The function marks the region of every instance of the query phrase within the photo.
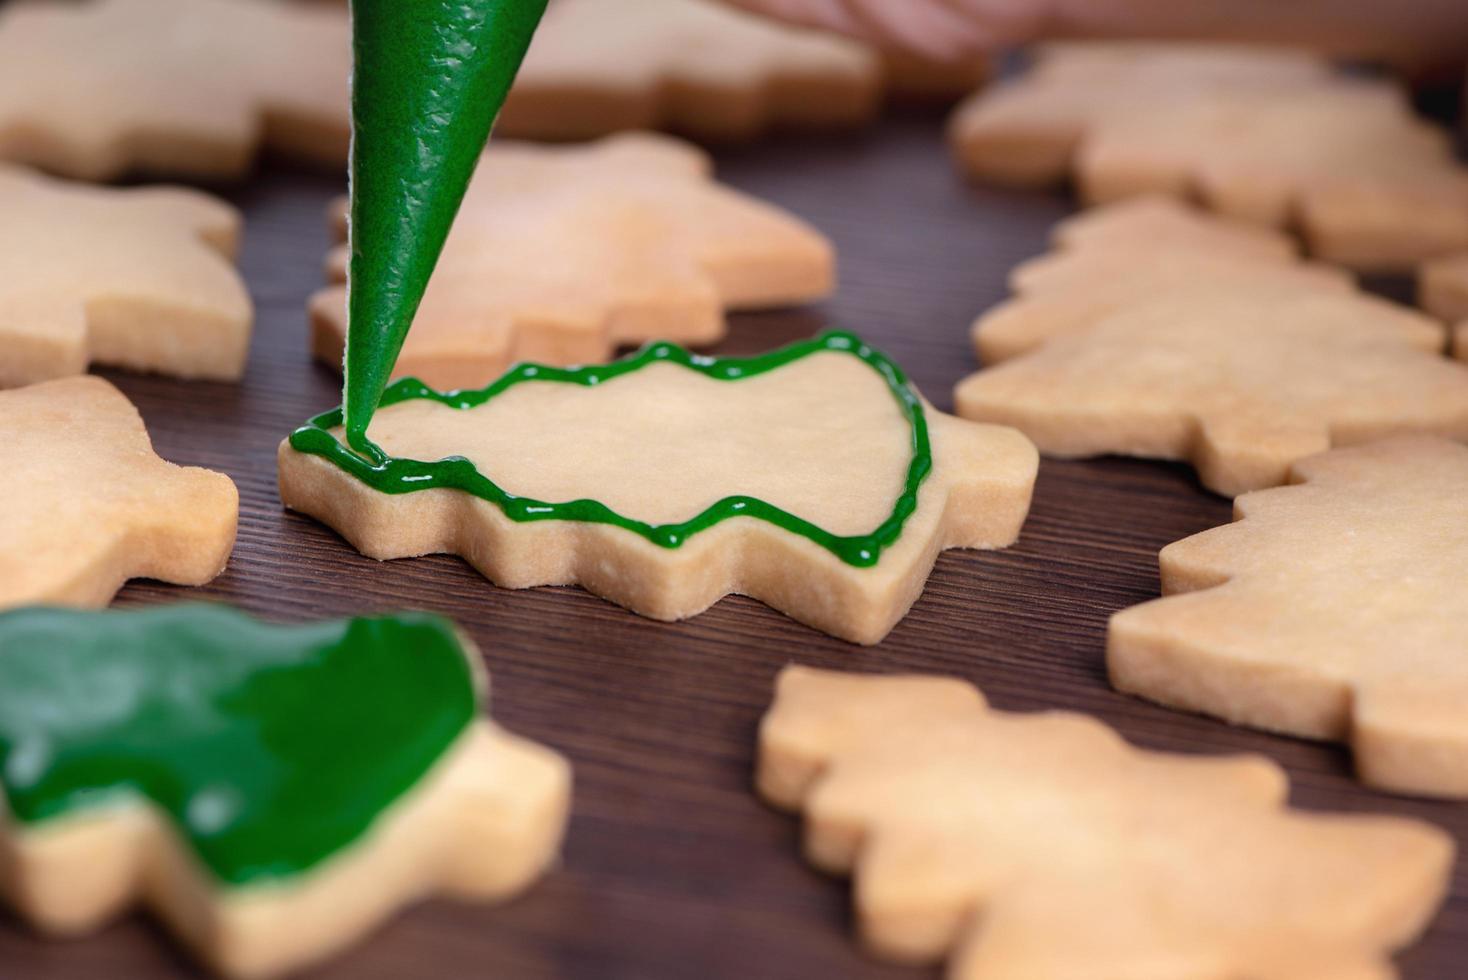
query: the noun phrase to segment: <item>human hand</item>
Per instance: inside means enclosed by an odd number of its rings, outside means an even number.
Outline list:
[[[1000,47],[1051,38],[1106,37],[1247,41],[1298,45],[1327,53],[1379,59],[1411,67],[1460,64],[1468,58],[1468,4],[1460,0],[1295,0],[1285,3],[1275,0],[725,0],[734,5],[794,23],[839,31],[884,46],[903,48],[943,60],[953,60]]]

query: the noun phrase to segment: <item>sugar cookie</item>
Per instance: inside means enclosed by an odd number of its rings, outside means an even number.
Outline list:
[[[1105,316],[1174,291],[1201,288],[1243,290],[1309,288],[1349,291],[1355,287],[1351,275],[1334,267],[1296,261],[1293,243],[1280,233],[1198,212],[1179,202],[1163,198],[1140,198],[1091,210],[1059,224],[1053,236],[1061,251],[1020,264],[1009,276],[1017,297],[991,309],[974,323],[972,334],[981,362],[991,364],[1032,351],[1055,336],[1092,325]]]
[[[793,216],[713,182],[706,155],[689,145],[667,137],[637,134],[610,138],[587,147],[551,148],[496,142],[481,162],[397,364],[396,377],[414,376],[438,388],[475,387],[487,383],[515,361],[529,359],[559,364],[594,363],[611,357],[617,346],[661,338],[692,344],[714,343],[725,334],[724,311],[808,302],[829,293],[834,279],[834,252],[824,237]],[[321,361],[340,369],[345,339],[345,285],[322,290],[312,301],[313,349]],[[345,281],[346,249],[343,245],[329,259],[330,275],[340,283]],[[337,234],[345,238],[344,205],[335,212]]]
[[[1278,230],[1202,211],[1177,198],[1166,195],[1139,195],[1119,202],[1087,209],[1058,222],[1051,232],[1052,243],[1058,250],[1112,250],[1127,254],[1168,252],[1183,249],[1216,257],[1249,258],[1284,263],[1298,260],[1300,249],[1292,237]]]
[[[1288,980],[1393,976],[1389,954],[1417,937],[1444,898],[1454,850],[1450,836],[1426,823],[1396,817],[1307,813],[1288,809],[1286,775],[1263,757],[1209,758],[1136,750],[1097,720],[1066,713],[1016,714],[990,710],[977,688],[954,678],[859,676],[790,666],[780,674],[775,701],[760,729],[757,787],[768,802],[806,815],[805,853],[819,869],[855,878],[856,919],[864,943],[877,956],[914,963],[947,959],[952,980],[1084,977],[1244,977]]]
[[[78,376],[0,393],[0,466],[8,476],[0,488],[0,609],[35,603],[104,606],[130,577],[150,577],[181,585],[202,585],[219,575],[225,567],[235,539],[239,498],[233,482],[221,473],[167,463],[154,454],[141,418],[130,402],[107,381]]]
[[[1153,105],[1176,100],[1193,106],[1218,93],[1253,87],[1274,91],[1300,85],[1317,85],[1334,77],[1330,66],[1319,57],[1292,50],[1222,44],[1084,42],[1043,45],[1037,49],[1032,70],[974,95],[959,108],[950,125],[951,146],[965,172],[976,178],[1009,186],[1032,187],[1058,184],[1070,174],[1077,155],[1091,134],[1109,118],[1148,110]]]
[[[355,941],[402,906],[439,892],[484,900],[504,898],[526,887],[556,857],[571,791],[569,766],[557,753],[501,731],[482,714],[486,682],[472,646],[445,621],[421,614],[270,627],[224,607],[175,606],[135,612],[82,613],[36,608],[0,614],[0,891],[33,926],[60,938],[89,932],[135,904],[146,904],[200,958],[226,977],[273,977],[319,960]]]
[[[1468,562],[1468,447],[1431,437],[1401,437],[1310,457],[1291,468],[1292,485],[1244,495],[1235,502],[1236,522],[1170,545],[1160,553],[1163,598],[1122,612],[1111,619],[1109,661],[1113,682],[1124,691],[1235,722],[1301,736],[1350,742],[1362,780],[1378,788],[1433,796],[1468,797],[1468,667],[1462,655],[1468,640],[1461,575]]]
[[[774,126],[853,126],[874,118],[880,106],[884,65],[875,53],[859,44],[829,35],[787,27],[728,7],[714,0],[559,0],[549,9],[496,128],[502,136],[531,139],[586,139],[629,129],[672,129],[700,139],[728,141],[754,138]]]
[[[1468,246],[1468,172],[1455,163],[1449,133],[1414,116],[1404,92],[1382,81],[1343,80],[1334,84],[1276,92],[1237,92],[1196,104],[1173,104],[1110,119],[1091,133],[1079,154],[1077,173],[1082,197],[1095,204],[1153,191],[1193,195],[1218,212],[1280,227],[1298,225],[1312,255],[1357,269],[1388,271],[1408,269],[1424,259]]]
[[[836,333],[748,360],[700,358],[664,342],[614,364],[570,370],[523,364],[483,391],[441,395],[407,380],[390,388],[367,434],[388,456],[372,464],[342,443],[339,410],[314,420],[282,444],[278,463],[283,503],[330,525],[367,556],[384,560],[446,551],[461,555],[495,583],[509,588],[575,583],[645,616],[670,621],[696,615],[728,593],[748,594],[809,625],[854,642],[875,644],[891,629],[917,598],[940,549],[999,548],[1014,542],[1027,511],[1038,462],[1033,445],[1012,430],[963,422],[929,408],[891,362],[850,334]]]
[[[1415,115],[1403,90],[1393,82],[1334,74],[1325,63],[1308,55],[1229,48],[1124,45],[1110,55],[1065,45],[1043,58],[1036,69],[1013,84],[981,93],[958,112],[951,133],[960,162],[976,177],[1011,184],[1051,183],[1073,169],[1083,198],[1095,204],[1153,191],[1194,197],[1221,213],[1281,227],[1300,227],[1313,255],[1337,263],[1368,270],[1397,270],[1468,244],[1468,171],[1455,163],[1449,134]]]
[[[1111,312],[1087,326],[1061,332],[1041,346],[967,378],[955,390],[959,416],[1019,427],[1047,454],[1072,458],[1112,453],[1191,462],[1206,487],[1229,496],[1285,482],[1291,463],[1326,449],[1402,432],[1430,432],[1468,440],[1468,366],[1443,358],[1444,331],[1433,319],[1371,296],[1335,289],[1258,283],[1249,287],[1200,285],[1175,289]]]
[[[345,9],[270,0],[90,0],[76,4],[15,3],[0,11],[0,158],[30,164],[71,177],[100,180],[140,171],[218,178],[243,176],[262,147],[300,158],[344,167],[349,136],[348,80],[351,69],[350,25]]]
[[[231,264],[240,223],[238,213],[223,201],[185,189],[111,190],[68,184],[0,165],[0,341],[0,387],[11,387],[85,372],[91,362],[188,378],[237,379],[245,370],[253,309],[242,281]]]

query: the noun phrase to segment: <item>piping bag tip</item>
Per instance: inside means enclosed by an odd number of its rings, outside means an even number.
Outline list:
[[[377,449],[366,436],[367,428],[389,380],[480,155],[547,6],[547,0],[352,0],[354,59],[351,157],[347,331],[343,399],[348,444],[365,454]]]

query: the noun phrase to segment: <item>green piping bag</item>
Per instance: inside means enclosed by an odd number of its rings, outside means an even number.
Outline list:
[[[343,398],[346,436],[351,447],[374,458],[380,454],[365,436],[481,153],[546,8],[546,0],[352,0],[354,55],[348,316]]]

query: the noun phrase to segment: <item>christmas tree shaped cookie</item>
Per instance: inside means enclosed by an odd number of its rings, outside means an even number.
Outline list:
[[[1261,88],[1271,93],[1326,83],[1334,77],[1331,67],[1319,57],[1291,50],[1224,44],[1086,42],[1043,45],[1036,50],[1032,70],[974,95],[955,114],[950,131],[952,146],[962,168],[975,178],[1008,186],[1028,187],[1058,184],[1068,176],[1091,135],[1111,119],[1175,101],[1201,105],[1215,96],[1242,89]]]
[[[969,377],[957,386],[955,400],[961,417],[1016,426],[1046,452],[1063,458],[1118,454],[1190,461],[1208,488],[1228,496],[1283,483],[1292,463],[1329,448],[1402,432],[1430,432],[1468,440],[1468,366],[1443,358],[1444,334],[1437,321],[1376,298],[1337,289],[1261,286],[1201,286],[1174,290],[1108,314],[1089,326],[1060,333],[1038,348]]]
[[[670,138],[633,134],[574,149],[496,143],[480,163],[396,366],[396,377],[414,376],[438,388],[476,387],[489,382],[516,360],[533,359],[561,365],[607,360],[618,346],[659,338],[694,344],[712,343],[724,336],[724,310],[789,305],[821,298],[832,288],[834,259],[831,247],[820,234],[787,213],[716,184],[709,176],[709,161],[700,151]],[[314,352],[326,363],[340,368],[345,339],[346,287],[340,284],[317,295],[311,304]],[[344,284],[347,253],[343,245],[328,262],[333,277]],[[337,233],[345,238],[344,205],[338,212]]]
[[[147,904],[196,955],[227,977],[267,977],[298,969],[353,942],[403,905],[439,892],[492,900],[518,892],[541,873],[557,852],[569,804],[570,768],[557,754],[498,729],[482,713],[485,683],[474,649],[442,619],[414,614],[287,627],[267,626],[223,607],[180,606],[136,612],[82,613],[35,609],[0,614],[0,890],[22,917],[50,935],[67,936],[89,931],[135,903]]]
[[[1279,92],[1239,92],[1198,104],[1170,104],[1110,119],[1091,136],[1079,154],[1078,179],[1083,197],[1099,203],[1153,190],[1195,196],[1220,213],[1281,227],[1300,227],[1311,253],[1326,260],[1366,270],[1402,271],[1428,258],[1468,246],[1468,171],[1456,164],[1449,133],[1414,116],[1404,93],[1391,83],[1345,79],[1332,84]]]
[[[369,459],[346,448],[338,410],[310,422],[281,446],[278,465],[284,504],[324,521],[370,558],[391,559],[445,551],[460,554],[498,585],[515,588],[575,583],[643,615],[670,621],[695,615],[728,593],[747,594],[825,632],[862,644],[880,641],[916,599],[940,549],[1004,547],[1015,540],[1027,511],[1037,466],[1035,448],[1014,430],[964,422],[931,410],[891,361],[849,334],[834,333],[757,358],[713,360],[662,342],[614,364],[567,370],[523,364],[483,390],[443,395],[407,379],[390,388],[367,433],[383,455]]]
[[[1060,251],[1020,264],[1009,278],[1017,297],[990,310],[973,325],[973,337],[980,360],[988,365],[1030,352],[1056,336],[1092,325],[1107,315],[1171,292],[1208,288],[1246,291],[1321,288],[1347,292],[1355,287],[1349,274],[1333,267],[1297,261],[1293,244],[1279,233],[1200,212],[1172,199],[1149,197],[1098,208],[1061,223],[1053,236]]]
[[[1313,457],[1294,465],[1291,485],[1246,495],[1235,501],[1237,522],[1170,545],[1160,554],[1164,598],[1118,613],[1110,624],[1109,661],[1113,682],[1124,691],[1235,722],[1312,738],[1346,741],[1352,746],[1361,778],[1376,788],[1468,799],[1468,610],[1464,609],[1463,574],[1468,558],[1468,447],[1429,437],[1401,437]]]
[[[781,673],[774,705],[761,726],[758,788],[768,802],[806,814],[805,853],[821,869],[855,877],[856,921],[866,945],[881,957],[913,962],[947,960],[953,980],[994,980],[1087,977],[1251,977],[1288,980],[1393,976],[1388,955],[1418,935],[1444,896],[1454,846],[1447,835],[1423,822],[1388,817],[1307,814],[1286,808],[1287,782],[1279,768],[1259,757],[1205,758],[1141,751],[1092,718],[1060,713],[1025,715],[991,711],[976,688],[954,678],[857,676],[792,667]]]
[[[1300,248],[1289,235],[1271,228],[1202,211],[1174,197],[1163,195],[1143,195],[1085,210],[1061,221],[1052,229],[1051,240],[1057,249],[1098,251],[1115,250],[1132,255],[1162,253],[1181,250],[1237,259],[1249,258],[1281,264],[1295,262]]]
[[[1468,244],[1468,172],[1454,162],[1449,134],[1415,116],[1403,90],[1392,82],[1337,75],[1324,61],[1305,54],[1236,47],[1126,44],[1118,46],[1059,46],[1043,53],[1036,69],[1014,83],[979,94],[959,111],[951,131],[961,165],[978,178],[1013,184],[1050,183],[1074,171],[1083,197],[1095,204],[1153,191],[1198,198],[1221,213],[1303,232],[1313,255],[1357,268],[1396,270]]]
[[[148,577],[183,585],[202,585],[222,573],[232,549],[237,526],[238,494],[229,477],[203,469],[178,467],[159,458],[153,451],[141,418],[131,403],[106,380],[79,376],[0,393],[0,467],[7,475],[0,487],[0,609],[35,603],[99,606],[106,604],[129,577]]]
[[[557,0],[547,13],[498,124],[500,135],[531,139],[586,139],[629,129],[672,129],[705,140],[734,140],[754,138],[774,126],[852,126],[873,119],[880,106],[884,66],[875,52],[851,41],[794,28],[735,10],[715,0]]]
[[[66,184],[0,165],[0,346],[0,387],[10,387],[84,372],[92,362],[189,378],[235,379],[244,371],[253,311],[243,284],[231,264],[239,226],[238,214],[222,201],[192,191],[170,188],[112,190]]]
[[[279,0],[85,0],[81,3],[10,4],[0,11],[0,158],[31,164],[67,176],[100,181],[138,170],[214,178],[243,176],[262,146],[297,157],[338,165],[345,164],[349,132],[348,79],[351,69],[350,25],[345,9]]]

